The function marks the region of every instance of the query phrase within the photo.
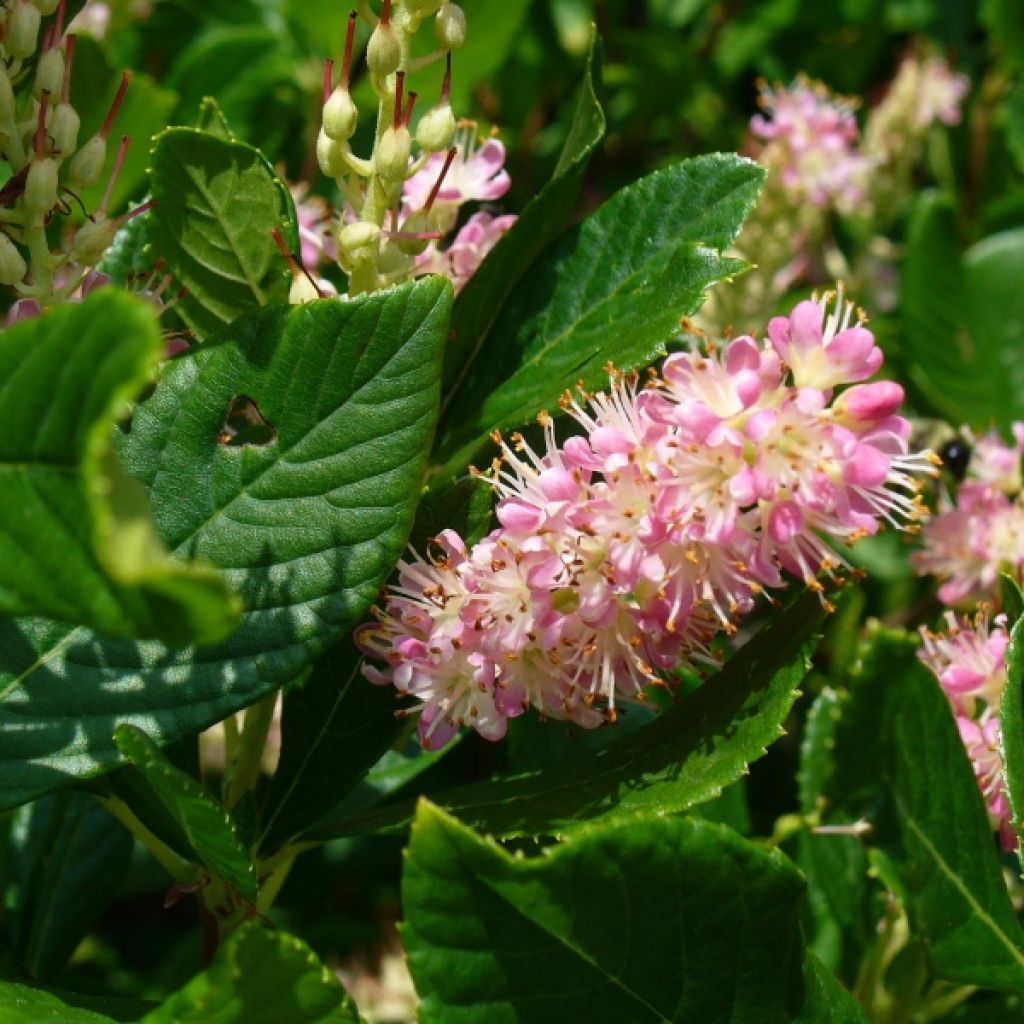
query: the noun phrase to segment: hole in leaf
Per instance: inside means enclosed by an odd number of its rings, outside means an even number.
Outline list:
[[[276,430],[262,415],[255,401],[247,395],[242,394],[235,397],[230,404],[218,438],[219,444],[226,446],[242,446],[246,445],[263,446],[270,444],[276,439]]]

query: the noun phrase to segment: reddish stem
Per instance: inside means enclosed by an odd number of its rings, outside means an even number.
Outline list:
[[[446,69],[441,88],[441,96],[442,100],[448,100],[450,96],[450,92],[452,76],[452,59],[451,50],[446,53]]]
[[[385,26],[388,26],[390,22],[392,0],[383,0],[382,11],[380,17],[380,23]]]
[[[405,72],[400,70],[396,72],[396,87],[395,102],[393,114],[393,127],[396,131],[401,126],[402,122],[404,92]]]
[[[341,82],[346,87],[349,83],[349,78],[350,74],[354,40],[357,18],[357,12],[353,10],[349,14],[343,60]]]
[[[328,58],[324,62],[323,79],[323,102],[326,106],[333,90],[333,69],[334,63],[332,59]]]
[[[122,168],[131,139],[124,135],[121,139],[110,176],[98,209],[99,213],[105,215],[108,208],[111,196],[118,177]]]
[[[69,102],[71,75],[74,54],[77,42],[77,36],[74,34],[69,34],[66,40],[64,74],[62,87],[61,100],[65,104]]]
[[[36,159],[40,160],[45,157],[46,129],[46,117],[50,94],[49,90],[43,90],[40,99],[40,107],[38,116],[37,127],[34,138],[34,150]]]
[[[453,147],[447,151],[445,160],[438,177],[428,196],[427,200],[424,206],[424,210],[429,212],[439,193],[445,178],[458,151],[456,147]]]
[[[108,138],[111,129],[115,119],[123,103],[124,99],[132,74],[129,70],[122,71],[122,78],[106,119],[101,128],[99,134],[104,139]]]
[[[409,92],[405,111],[403,117],[403,124],[408,127],[411,121],[413,110],[418,94],[413,91]]]

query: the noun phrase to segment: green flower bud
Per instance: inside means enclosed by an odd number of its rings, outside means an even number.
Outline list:
[[[343,86],[339,86],[333,90],[324,107],[322,115],[323,125],[323,130],[330,139],[338,141],[345,141],[351,138],[357,127],[358,111],[347,88]]]
[[[23,201],[25,209],[35,218],[41,219],[46,217],[57,203],[58,187],[58,164],[52,157],[44,157],[40,159],[35,159],[30,166],[26,181]]]
[[[0,284],[7,286],[12,286],[23,281],[28,269],[26,262],[12,240],[5,233],[0,233]]]
[[[434,14],[441,8],[444,0],[406,0],[406,8],[413,14],[421,18]]]
[[[445,49],[450,50],[459,48],[465,43],[467,32],[467,26],[466,17],[462,9],[456,3],[445,2],[435,18],[435,34],[440,46]]]
[[[431,233],[435,230],[435,226],[431,221],[428,214],[421,212],[417,212],[406,218],[401,227],[401,233],[410,235]],[[394,240],[400,250],[404,253],[411,256],[418,255],[425,251],[429,244],[429,240],[412,238],[398,238]]]
[[[38,8],[42,16],[48,16],[54,13],[59,5],[59,0],[33,0],[34,5]]]
[[[379,78],[383,78],[398,70],[401,60],[401,46],[397,35],[390,23],[386,24],[379,22],[371,35],[366,52],[366,63],[370,71]]]
[[[0,120],[5,121],[16,118],[16,105],[14,95],[13,88],[7,75],[3,71],[2,66],[0,66]]]
[[[7,51],[10,56],[23,59],[29,57],[36,51],[41,20],[40,9],[26,0],[16,0],[15,6],[9,17],[4,42]]]
[[[96,134],[74,155],[69,168],[69,181],[73,188],[91,187],[101,178],[107,155],[107,143],[102,135]]]
[[[289,293],[289,304],[299,305],[318,300],[321,296],[315,286],[303,272],[294,273]]]
[[[59,47],[52,47],[42,52],[37,62],[32,92],[37,98],[41,97],[43,92],[49,92],[53,97],[60,94],[64,73],[64,59]]]
[[[318,135],[316,150],[318,162],[322,173],[331,178],[338,178],[345,174],[347,167],[341,143],[330,138],[322,127]]]
[[[49,126],[49,134],[52,140],[55,153],[65,156],[74,153],[77,147],[80,127],[80,118],[74,108],[68,103],[59,103],[53,110]]]
[[[390,127],[381,135],[373,154],[374,169],[378,176],[388,185],[404,182],[408,170],[412,141],[409,130],[403,125],[396,128]]]
[[[412,259],[403,249],[399,240],[389,239],[382,248],[378,262],[378,269],[380,274],[392,277],[406,273],[412,269]]]
[[[359,221],[342,226],[337,233],[337,241],[339,262],[343,269],[349,272],[355,264],[375,259],[378,253],[381,234],[381,228],[369,221]]]
[[[98,264],[113,242],[117,228],[117,222],[108,220],[105,216],[100,216],[94,221],[86,221],[78,230],[73,240],[70,254],[73,261],[84,267],[92,267]]]
[[[447,100],[443,100],[420,117],[416,130],[416,142],[425,152],[435,152],[448,149],[453,139],[456,127],[455,118],[451,107]]]

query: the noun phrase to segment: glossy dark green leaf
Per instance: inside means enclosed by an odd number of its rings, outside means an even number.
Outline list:
[[[744,264],[723,255],[760,192],[764,171],[748,159],[718,154],[688,160],[657,172],[620,191],[535,263],[509,299],[509,315],[501,316],[479,346],[441,420],[435,458],[443,474],[460,473],[497,429],[522,427],[543,408],[556,409],[560,393],[581,381],[590,388],[606,386],[608,361],[624,371],[645,365],[664,352],[666,343],[679,332],[679,318],[697,311],[710,285],[739,272]]]
[[[349,302],[332,301],[264,310],[235,325],[220,342],[169,362],[152,397],[138,407],[122,453],[130,472],[150,490],[158,529],[178,553],[195,553],[224,568],[247,608],[240,627],[224,644],[174,653],[158,645],[104,640],[91,633],[33,620],[0,620],[0,808],[111,767],[118,757],[110,736],[121,721],[136,724],[162,745],[207,727],[295,679],[318,654],[361,620],[401,553],[411,526],[436,417],[442,347],[450,310],[450,287],[436,278]],[[217,442],[228,408],[240,394],[250,398],[277,435],[268,444],[228,446]]]
[[[89,795],[66,791],[45,797],[17,811],[11,823],[11,854],[7,903],[10,948],[23,970],[35,978],[48,978],[60,970],[116,894],[116,881],[126,869],[132,848],[132,837]]]
[[[146,734],[132,725],[122,725],[115,731],[114,740],[117,747],[126,758],[140,770],[156,798],[161,802],[186,836],[200,863],[216,878],[233,886],[244,900],[254,903],[258,894],[257,878],[250,856],[239,838],[236,826],[228,812],[208,794],[197,781],[171,764]]]
[[[737,652],[715,676],[652,722],[584,759],[574,757],[554,766],[509,778],[476,783],[432,795],[434,800],[473,826],[501,836],[565,835],[594,819],[679,812],[711,798],[744,774],[749,763],[764,754],[765,748],[782,734],[782,725],[797,695],[797,688],[807,670],[823,614],[818,598],[806,593]],[[398,803],[352,821],[326,821],[310,833],[319,839],[373,829],[399,829],[407,827],[415,811],[409,803]]]
[[[239,610],[222,577],[212,569],[173,560],[156,535],[144,495],[125,476],[112,453],[110,440],[115,421],[149,380],[162,353],[162,342],[151,306],[110,288],[99,290],[82,303],[61,307],[42,317],[17,324],[0,335],[0,379],[6,383],[0,398],[0,500],[5,508],[0,542],[0,614],[41,615],[72,624],[82,623],[107,633],[159,638],[172,644],[220,641],[236,625]]]
[[[862,658],[862,668],[851,683],[851,705],[840,720],[836,738],[836,787],[847,807],[859,803],[874,827],[866,838],[884,854],[887,872],[892,874],[910,920],[912,934],[925,945],[934,974],[949,981],[1024,992],[1024,939],[1006,888],[984,804],[947,700],[934,677],[916,658],[916,641],[905,634],[876,629]]]
[[[410,542],[422,552],[430,541],[445,530],[455,530],[470,546],[490,531],[494,517],[495,494],[490,484],[480,477],[467,476],[443,483],[424,492],[418,507]]]
[[[651,818],[596,825],[535,857],[512,856],[424,800],[418,810],[403,871],[404,943],[420,1000],[421,1024],[519,1024],[557,1021],[561,1024],[659,1024],[701,1022],[720,1024],[769,1024],[820,1019],[799,1015],[804,1001],[803,952],[799,921],[803,884],[798,872],[782,854],[751,843],[722,827],[690,818]],[[812,974],[811,994],[819,1006],[828,1004],[832,992]],[[848,1015],[819,1018],[823,1020],[858,1020]]]
[[[1013,822],[1018,836],[1018,847],[1024,834],[1024,620],[1017,617],[1011,632],[1011,639],[1006,654],[1007,677],[999,709],[1000,732],[1005,773],[1006,792],[1010,802]]]
[[[910,223],[902,284],[902,305],[905,318],[908,373],[932,406],[955,424],[965,423],[985,431],[993,421],[1004,428],[1024,416],[1024,363],[1017,357],[1024,343],[1024,294],[1018,285],[1024,273],[1024,228],[987,237],[962,255],[954,203],[948,197],[928,193],[919,200]]]
[[[224,113],[216,99],[208,95],[201,100],[195,127],[199,130],[216,136],[226,141],[234,141],[236,137]]]
[[[552,179],[524,208],[511,229],[506,233],[460,292],[453,311],[452,336],[446,351],[443,381],[443,403],[446,407],[487,345],[489,337],[515,287],[542,253],[564,230],[571,216],[587,165],[605,136],[605,117],[598,98],[601,55],[599,39],[595,35],[585,75],[579,90],[571,129]]]
[[[805,956],[803,977],[805,986],[804,1000],[798,1015],[792,1019],[794,1024],[870,1024],[861,1006],[812,952],[808,952]]]
[[[348,638],[320,656],[307,680],[286,692],[283,703],[281,753],[278,768],[263,803],[260,845],[269,850],[311,825],[342,801],[398,738],[404,724],[394,715],[397,706],[393,688],[373,685],[361,673],[362,657]]]
[[[26,985],[0,980],[0,1018],[6,1024],[115,1024],[113,1018],[87,1010],[71,1006],[55,995]]]
[[[1007,617],[1008,622],[1011,628],[1024,614],[1024,595],[1019,585],[1013,577],[1005,573],[1000,573],[999,583],[1000,604]]]
[[[247,144],[190,128],[170,128],[157,137],[151,159],[151,194],[156,204],[151,214],[150,239],[154,253],[165,259],[167,269],[188,293],[175,309],[203,340],[250,309],[287,299],[290,278],[288,269],[270,233],[272,228],[279,228],[293,252],[298,248],[294,206],[287,188],[261,153]]]
[[[256,922],[239,927],[219,948],[211,965],[142,1019],[142,1024],[282,1024],[358,1024],[358,1018],[337,978],[300,939],[282,932],[272,931]]]
[[[117,231],[114,241],[97,266],[97,271],[108,276],[113,283],[130,288],[136,281],[145,280],[147,285],[156,268],[156,259],[149,250],[149,216],[139,216],[131,220]],[[161,275],[156,274],[153,281],[154,288]],[[173,295],[173,284],[170,288]]]

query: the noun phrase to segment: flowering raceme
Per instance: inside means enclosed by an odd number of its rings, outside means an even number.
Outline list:
[[[466,724],[491,740],[505,735],[507,720],[535,707],[541,714],[591,727],[615,719],[619,701],[644,698],[644,688],[685,663],[714,663],[709,644],[718,632],[732,633],[763,588],[782,586],[784,570],[820,592],[819,571],[834,575],[847,564],[832,546],[875,533],[885,522],[899,528],[921,515],[916,471],[933,472],[928,454],[908,453],[909,423],[896,415],[903,389],[889,381],[866,382],[881,366],[882,354],[841,295],[803,303],[770,323],[766,342],[742,336],[721,347],[699,345],[672,355],[646,380],[609,369],[610,388],[601,394],[565,394],[560,405],[583,431],[559,445],[551,418],[542,413],[543,450],[537,453],[520,434],[494,435],[501,452],[487,478],[497,493],[497,529],[471,548],[452,530],[440,534],[429,557],[405,560],[375,623],[358,630],[357,642],[368,658],[366,676],[418,699],[419,737],[424,747],[439,747]]]
[[[1004,614],[990,621],[987,609],[983,607],[972,621],[959,619],[951,612],[946,613],[947,631],[936,634],[921,626],[922,642],[918,657],[936,676],[952,707],[958,729],[983,794],[991,823],[1005,849],[1014,849],[1015,839],[1010,819],[1010,807],[1005,790],[1003,762],[1000,745],[998,710],[1006,679],[1005,653],[1009,642]]]

